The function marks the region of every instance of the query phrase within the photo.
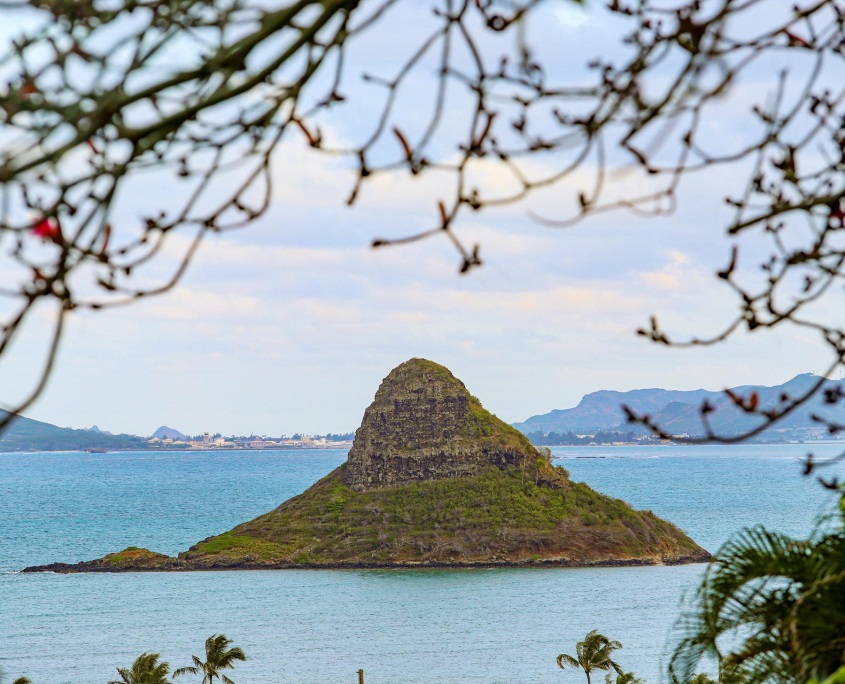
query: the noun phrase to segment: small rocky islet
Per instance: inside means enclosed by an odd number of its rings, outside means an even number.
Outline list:
[[[674,525],[647,511],[636,511],[623,501],[596,492],[584,483],[573,483],[565,469],[553,466],[548,457],[534,448],[525,436],[484,409],[481,404],[447,368],[425,359],[411,359],[391,371],[381,384],[358,429],[346,462],[304,492],[262,516],[198,543],[175,558],[133,546],[96,560],[73,564],[57,563],[27,568],[23,572],[103,572],[310,568],[353,568],[642,565],[694,563],[710,560],[710,555]]]

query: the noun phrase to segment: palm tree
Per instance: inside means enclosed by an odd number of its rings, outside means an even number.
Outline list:
[[[818,532],[806,540],[798,540],[760,528],[743,531],[724,546],[708,569],[697,595],[697,606],[682,623],[686,633],[673,655],[671,667],[681,675],[681,681],[690,681],[693,670],[705,656],[714,656],[720,665],[720,682],[741,681],[749,684],[806,682],[812,679],[824,680],[845,663],[845,529],[840,525],[830,532]],[[735,646],[725,654],[718,646],[727,643]]]
[[[715,680],[714,680],[706,673],[699,673],[694,676],[689,682],[689,684],[720,684]]]
[[[706,673],[700,673],[693,676],[686,684],[720,684],[720,682],[714,680]],[[680,681],[675,673],[670,669],[672,684],[680,684]]]
[[[607,673],[605,677],[605,684],[645,684],[645,680],[638,677],[632,672],[627,672],[629,673],[617,674],[614,680],[612,673]],[[705,683],[697,682],[694,684],[707,684]]]
[[[202,684],[213,684],[214,678],[220,678],[224,684],[234,684],[221,670],[233,668],[235,660],[246,661],[246,656],[240,647],[229,647],[233,642],[224,635],[220,634],[209,637],[205,643],[205,663],[196,656],[192,656],[194,666],[179,668],[174,672],[174,676],[179,676],[185,674],[203,674]]]
[[[112,680],[107,684],[171,684],[167,677],[169,670],[169,663],[157,661],[161,654],[153,653],[144,653],[135,660],[131,668],[116,668],[121,680]]]
[[[611,658],[613,651],[623,648],[619,641],[613,641],[601,634],[597,630],[593,630],[586,636],[584,641],[578,642],[576,646],[577,658],[563,653],[557,657],[557,663],[562,670],[568,666],[582,669],[585,673],[587,680],[587,684],[591,684],[591,672],[595,670],[615,670],[619,676],[624,674],[622,668]]]

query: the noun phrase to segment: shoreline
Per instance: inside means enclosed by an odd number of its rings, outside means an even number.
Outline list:
[[[27,567],[17,572],[27,574],[44,573],[59,574],[126,573],[149,572],[159,573],[170,572],[196,572],[314,570],[403,570],[436,569],[525,569],[558,568],[565,569],[617,567],[676,566],[709,563],[713,557],[707,552],[706,556],[692,555],[673,558],[647,558],[611,559],[596,561],[575,561],[567,559],[544,559],[521,561],[450,561],[375,563],[309,563],[213,565],[200,568],[178,558],[167,557],[174,564],[170,567],[115,567],[91,566],[99,561],[86,561],[74,564],[58,563]]]

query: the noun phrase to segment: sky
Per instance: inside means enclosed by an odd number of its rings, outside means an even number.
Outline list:
[[[369,185],[355,208],[344,205],[354,177],[342,162],[293,144],[274,160],[277,181],[270,211],[249,229],[207,239],[179,286],[165,295],[107,312],[73,314],[47,389],[26,415],[58,425],[147,435],[163,424],[189,434],[208,432],[273,435],[354,431],[380,382],[392,368],[411,357],[425,357],[447,366],[489,410],[508,422],[575,405],[584,394],[601,389],[624,390],[647,387],[719,389],[744,384],[779,384],[799,373],[822,370],[825,357],[813,336],[795,331],[740,336],[715,348],[678,350],[653,345],[634,333],[654,314],[677,336],[712,333],[733,316],[737,303],[713,273],[726,264],[731,245],[723,233],[728,216],[721,200],[743,186],[742,168],[703,173],[683,185],[675,214],[648,220],[621,211],[593,217],[572,228],[552,229],[533,220],[531,211],[553,216],[573,195],[573,186],[557,187],[519,206],[465,216],[457,231],[469,243],[480,242],[484,266],[459,276],[457,255],[445,238],[374,251],[369,245],[373,237],[401,235],[431,224],[440,181],[386,177]],[[541,40],[555,41],[567,59],[583,61],[585,53],[613,44],[614,35],[599,11],[558,4],[554,23],[541,27]],[[26,331],[0,369],[0,399],[9,402],[29,384],[42,352],[46,314]],[[123,209],[129,216],[180,190],[154,178]],[[386,64],[397,37],[388,35],[371,45],[370,62]],[[738,136],[743,132],[729,114],[712,122],[714,136]],[[326,130],[338,138],[354,135],[355,123]],[[767,74],[755,86],[765,90]]]

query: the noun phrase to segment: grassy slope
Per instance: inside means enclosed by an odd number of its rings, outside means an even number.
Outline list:
[[[515,468],[504,472],[494,469],[475,477],[429,481],[356,493],[342,483],[342,465],[301,495],[286,502],[277,509],[199,544],[180,556],[196,567],[306,565],[480,562],[527,562],[556,559],[575,564],[685,557],[704,553],[676,527],[647,512],[637,512],[621,501],[597,493],[584,484],[571,483],[563,474],[544,472],[546,483],[538,485]]]

